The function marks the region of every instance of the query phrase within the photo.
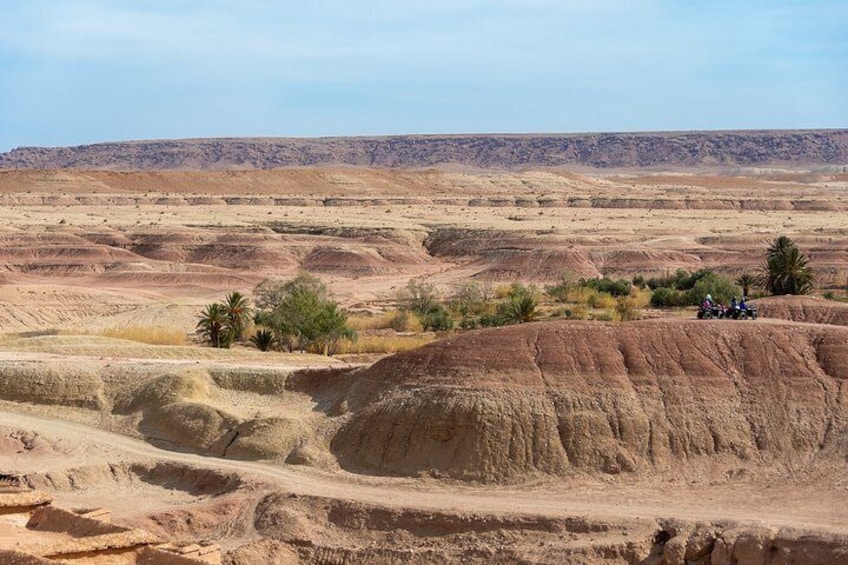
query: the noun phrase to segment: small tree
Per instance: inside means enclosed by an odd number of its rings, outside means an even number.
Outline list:
[[[317,350],[331,356],[336,350],[339,342],[342,338],[355,339],[355,332],[347,326],[347,313],[329,298],[329,293],[325,285],[319,279],[302,272],[295,279],[285,282],[265,280],[255,288],[257,308],[256,323],[270,329],[277,344],[290,350]]]
[[[735,283],[742,288],[742,295],[746,297],[749,296],[751,288],[757,285],[757,278],[753,275],[747,272],[740,275],[736,278]]]
[[[236,290],[227,295],[222,305],[228,320],[228,325],[232,334],[232,339],[238,341],[243,340],[251,322],[252,314],[252,310],[250,306],[250,301],[243,295]]]
[[[440,305],[438,293],[433,285],[426,283],[413,280],[409,280],[403,292],[401,299],[405,308],[414,313],[419,315],[423,315],[439,307]]]
[[[335,302],[328,301],[324,301],[321,305],[316,317],[317,334],[314,340],[319,346],[324,354],[331,356],[335,354],[342,339],[356,340],[357,336],[355,331],[347,325],[348,314],[344,310],[339,308]]]
[[[697,280],[693,287],[686,292],[686,304],[694,306],[699,305],[707,294],[710,294],[715,301],[721,304],[728,304],[734,296],[739,297],[741,289],[733,283],[729,277],[718,273],[710,272],[709,274]]]
[[[204,310],[198,316],[197,330],[200,335],[206,338],[210,345],[217,348],[223,347],[228,348],[232,340],[232,334],[229,324],[229,320],[224,306],[220,303],[213,303],[205,306]]]
[[[489,290],[476,281],[464,281],[455,287],[454,293],[451,303],[453,310],[463,317],[480,315],[489,309],[491,299]]]
[[[765,262],[762,268],[761,285],[773,295],[786,294],[794,295],[805,294],[812,292],[816,278],[814,271],[809,265],[809,260],[788,236],[780,236],[773,241],[767,251]]]

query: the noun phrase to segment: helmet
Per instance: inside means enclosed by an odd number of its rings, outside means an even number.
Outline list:
[[[707,300],[712,300],[711,294],[707,294],[706,297]]]

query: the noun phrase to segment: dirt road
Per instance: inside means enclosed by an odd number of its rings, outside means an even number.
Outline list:
[[[531,514],[552,517],[580,516],[600,520],[677,518],[694,521],[730,520],[774,527],[788,527],[848,534],[848,487],[842,486],[823,496],[819,485],[796,484],[787,486],[726,482],[720,485],[654,484],[602,484],[591,480],[548,481],[506,486],[444,484],[427,479],[403,479],[366,477],[347,473],[327,473],[312,469],[255,462],[233,461],[163,450],[138,440],[85,425],[8,411],[0,411],[0,426],[8,429],[33,431],[41,436],[90,447],[69,452],[63,465],[68,469],[88,464],[92,448],[112,462],[137,461],[165,461],[230,472],[267,483],[271,488],[300,495],[319,496],[384,506],[488,514]],[[15,465],[11,455],[0,458],[0,464],[8,472]]]

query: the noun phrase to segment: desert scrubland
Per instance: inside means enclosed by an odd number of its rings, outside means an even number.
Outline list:
[[[22,150],[3,155],[0,188],[0,468],[67,508],[109,507],[115,523],[149,532],[163,541],[220,543],[223,563],[240,563],[848,563],[848,304],[820,297],[826,288],[840,296],[848,277],[848,180],[839,131],[701,137],[687,154],[674,138],[574,141],[566,158],[541,141],[516,137],[541,162],[513,157],[515,139],[476,142],[454,138],[422,157],[426,140],[414,138],[362,148],[339,141],[319,157],[286,146],[303,161],[256,161],[281,157],[261,145],[191,141],[189,151],[165,142],[90,149]],[[391,355],[325,355],[205,347],[193,334],[201,307],[235,289],[248,295],[264,278],[290,278],[303,271],[319,276],[348,311],[365,319],[397,307],[398,294],[410,280],[427,282],[446,295],[468,279],[497,288],[516,282],[542,287],[573,278],[655,276],[707,268],[732,276],[759,269],[768,243],[785,233],[803,249],[819,276],[813,297],[762,297],[758,320],[696,320],[694,310],[643,310],[642,321],[556,320],[434,335],[426,345]],[[131,337],[158,328],[182,337],[174,343],[154,346]],[[638,160],[653,151],[666,165]]]

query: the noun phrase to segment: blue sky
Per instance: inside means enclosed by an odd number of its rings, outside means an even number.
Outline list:
[[[848,3],[844,0],[362,0],[304,0],[300,2],[257,0],[0,0],[0,151],[23,145],[72,145],[112,140],[239,136],[309,136],[420,133],[555,132],[848,127]]]

